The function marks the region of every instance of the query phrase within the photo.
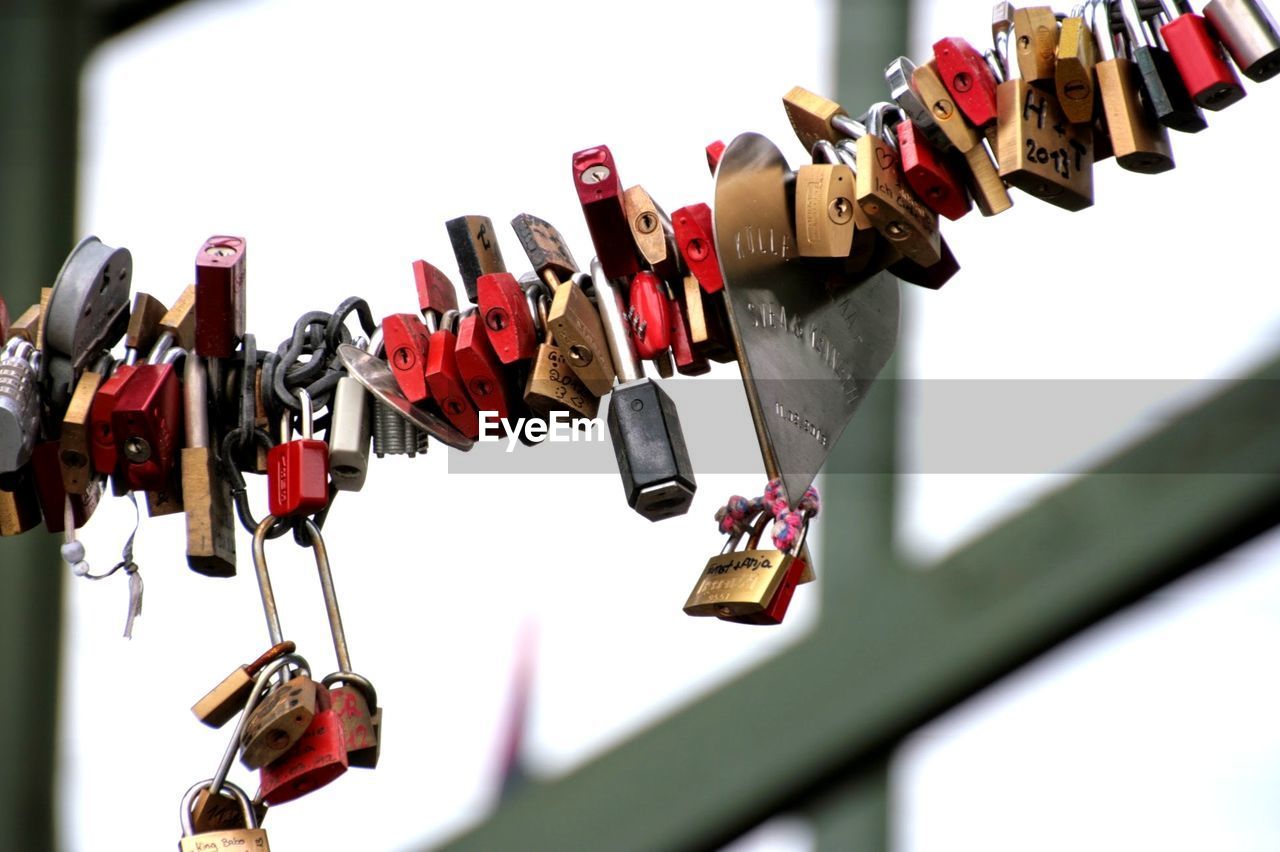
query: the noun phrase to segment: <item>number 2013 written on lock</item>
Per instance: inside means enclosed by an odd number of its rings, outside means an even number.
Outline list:
[[[1048,165],[1052,160],[1052,170],[1066,180],[1071,179],[1073,172],[1080,172],[1084,167],[1084,161],[1089,152],[1088,147],[1078,139],[1069,138],[1064,121],[1056,120],[1046,129],[1046,119],[1050,106],[1045,95],[1033,89],[1028,89],[1022,111],[1022,122],[1030,122],[1034,114],[1035,130],[1040,131],[1050,130],[1057,134],[1058,143],[1051,142],[1046,146],[1029,133],[1024,143],[1026,148],[1025,156],[1028,162]]]

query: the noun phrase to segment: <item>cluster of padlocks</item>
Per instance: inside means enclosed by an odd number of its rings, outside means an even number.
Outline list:
[[[211,577],[235,575],[235,518],[253,535],[253,557],[273,648],[239,668],[192,708],[199,720],[217,728],[240,716],[216,775],[192,787],[182,802],[183,848],[265,847],[264,810],[329,784],[351,766],[374,767],[382,720],[373,685],[352,669],[320,527],[338,492],[362,489],[369,456],[418,455],[432,438],[465,452],[480,435],[482,412],[500,419],[594,418],[608,393],[607,421],[628,506],[653,521],[686,513],[697,485],[675,405],[654,377],[706,374],[712,361],[739,363],[771,483],[759,499],[731,498],[716,517],[728,543],[707,563],[684,607],[688,614],[750,624],[781,623],[797,585],[813,577],[803,539],[819,505],[812,481],[898,339],[898,279],[937,289],[959,269],[938,227],[977,208],[987,217],[1011,208],[1010,186],[1069,211],[1092,205],[1092,168],[1108,157],[1127,170],[1154,174],[1174,167],[1168,131],[1197,132],[1207,126],[1202,109],[1221,110],[1245,96],[1236,68],[1257,82],[1280,73],[1280,30],[1258,0],[1212,0],[1201,18],[1182,1],[1090,0],[1061,16],[1048,7],[995,6],[990,50],[955,37],[938,40],[927,63],[896,59],[885,72],[890,98],[853,119],[837,104],[797,87],[783,104],[812,161],[793,172],[775,145],[755,133],[707,146],[716,199],[666,212],[640,185],[624,189],[607,146],[575,152],[571,172],[596,254],[585,274],[552,224],[524,213],[511,222],[532,270],[519,277],[508,271],[489,218],[469,215],[446,222],[468,307],[444,271],[421,259],[411,264],[420,310],[375,318],[365,299],[347,299],[332,312],[309,311],[275,350],[261,350],[245,326],[246,243],[242,237],[212,236],[196,250],[195,281],[168,307],[152,295],[131,292],[131,253],[88,237],[73,249],[52,287],[12,323],[0,299],[0,535],[15,535],[40,525],[67,538],[62,553],[78,574],[92,575],[74,532],[88,521],[107,483],[116,495],[143,494],[149,515],[185,513],[189,567]],[[315,554],[338,666],[319,682],[281,630],[266,563],[265,542],[289,533]],[[259,521],[250,509],[244,473],[265,474],[269,513]],[[253,799],[226,779],[236,755],[261,778]],[[127,548],[121,563],[138,598],[142,585]],[[760,546],[771,521],[774,548]]]

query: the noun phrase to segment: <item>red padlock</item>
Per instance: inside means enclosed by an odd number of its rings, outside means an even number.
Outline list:
[[[780,585],[769,604],[761,611],[750,615],[731,617],[721,617],[721,620],[757,625],[777,625],[782,623],[794,595],[795,590],[806,567],[806,560],[801,557],[796,557],[788,568]]]
[[[172,362],[150,363],[135,366],[129,373],[111,414],[111,431],[115,446],[120,481],[125,489],[139,491],[167,491],[183,436],[183,396],[180,380]]]
[[[972,204],[963,182],[947,162],[908,118],[896,124],[901,164],[906,181],[919,198],[933,211],[954,221],[960,219],[972,209]]]
[[[424,260],[415,260],[412,265],[421,313],[433,312],[438,316],[442,316],[446,311],[458,309],[456,290],[445,273]]]
[[[980,129],[997,121],[996,80],[983,55],[963,38],[942,38],[933,45],[933,49],[938,75],[961,111],[971,124]]]
[[[282,418],[282,442],[269,450],[267,456],[269,492],[268,496],[270,513],[275,516],[311,515],[322,510],[329,502],[328,479],[329,467],[327,442],[313,437],[313,412],[311,398],[305,389],[299,389],[297,393],[301,403],[302,438],[291,440],[291,415],[286,411]]]
[[[480,314],[485,325],[488,338],[499,360],[505,365],[532,358],[538,348],[537,333],[533,318],[529,311],[526,296],[515,277],[508,273],[491,273],[479,277],[477,281],[477,297]]]
[[[84,526],[92,515],[98,504],[102,489],[98,480],[93,480],[84,494],[67,494],[63,485],[60,462],[60,443],[57,439],[35,443],[29,464],[47,531],[56,534],[65,530],[65,500],[70,496],[73,521],[76,528]]]
[[[246,241],[243,237],[227,236],[212,236],[203,243],[196,256],[195,309],[195,352],[202,357],[227,358],[233,354],[245,331],[245,315]]]
[[[499,418],[507,418],[510,412],[507,396],[506,381],[501,369],[501,364],[489,340],[486,328],[477,312],[472,312],[460,318],[458,325],[455,353],[458,369],[470,397],[478,410],[496,412]]]
[[[687,266],[697,279],[703,290],[708,293],[718,293],[723,287],[723,279],[716,254],[711,209],[705,204],[700,203],[680,208],[673,213],[672,220],[678,249]]]
[[[260,769],[259,797],[270,807],[291,801],[327,785],[348,770],[348,756],[343,725],[338,715],[333,709],[329,690],[321,687],[317,692],[317,710],[302,737],[278,759]]]
[[[1235,103],[1245,97],[1247,93],[1235,69],[1226,59],[1222,45],[1210,30],[1204,17],[1194,12],[1187,0],[1162,0],[1163,10],[1169,21],[1161,26],[1160,33],[1183,81],[1196,104],[1205,109],[1216,111]]]
[[[478,414],[468,395],[456,359],[457,338],[452,330],[440,328],[431,332],[426,371],[426,378],[431,394],[445,417],[456,428],[469,438],[476,439],[479,430]],[[434,314],[428,314],[428,329],[437,322]]]
[[[95,395],[90,410],[90,432],[92,439],[90,450],[92,468],[98,474],[110,476],[116,473],[119,458],[112,421],[113,413],[136,365],[119,364],[114,373],[102,383]]]
[[[709,169],[713,177],[726,148],[725,143],[720,140],[716,140],[706,146],[705,150]]]
[[[669,315],[669,302],[663,283],[652,272],[640,271],[631,279],[628,298],[629,309],[627,316],[637,355],[642,359],[652,359],[667,351],[671,343],[671,323]]]
[[[623,194],[615,162],[609,149],[604,145],[577,151],[571,159],[575,185],[592,240],[606,277],[613,279],[628,279],[641,270],[637,252],[623,204]]]
[[[410,403],[417,404],[429,399],[429,390],[426,383],[425,372],[429,341],[427,329],[418,316],[408,313],[388,315],[382,322],[384,355],[401,391]]]
[[[684,375],[701,375],[710,371],[710,365],[707,359],[694,351],[687,319],[679,298],[675,298],[670,301],[669,307],[671,350],[677,371]]]

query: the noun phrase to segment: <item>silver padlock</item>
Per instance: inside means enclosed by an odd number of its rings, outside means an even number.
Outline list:
[[[1280,32],[1275,19],[1260,0],[1212,0],[1204,7],[1204,15],[1236,64],[1245,75],[1256,82],[1262,82],[1280,74]]]
[[[40,403],[37,385],[41,355],[31,344],[20,338],[13,338],[5,347],[0,358],[0,473],[16,471],[29,461],[38,432]]]
[[[370,448],[370,396],[360,382],[349,375],[338,380],[334,393],[328,437],[331,482],[337,490],[360,491],[365,481]]]

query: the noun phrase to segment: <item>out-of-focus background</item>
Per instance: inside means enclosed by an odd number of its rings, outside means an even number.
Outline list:
[[[642,183],[667,210],[713,197],[702,146],[752,129],[773,138],[796,166],[804,161],[779,102],[793,84],[828,93],[869,90],[872,80],[836,80],[857,45],[898,12],[859,2],[368,4],[262,0],[186,3],[112,39],[91,55],[79,84],[82,114],[75,230],[133,250],[136,287],[169,302],[190,280],[193,253],[209,233],[244,234],[250,243],[248,324],[264,347],[286,337],[298,313],[362,294],[379,315],[413,308],[409,261],[420,257],[454,270],[443,220],[472,212],[494,218],[509,265],[520,267],[521,250],[502,223],[525,211],[557,224],[583,262],[591,247],[569,178],[569,153],[602,142],[612,147],[626,184]],[[856,540],[824,559],[845,518],[829,512],[814,525],[819,585],[800,589],[784,627],[749,628],[685,617],[679,609],[705,559],[721,547],[710,516],[728,494],[759,492],[764,474],[757,458],[744,459],[740,472],[701,476],[690,514],[653,526],[627,509],[614,475],[451,475],[442,445],[423,458],[373,460],[363,493],[341,497],[325,528],[355,667],[374,681],[386,713],[381,764],[272,812],[268,826],[274,848],[412,849],[438,844],[486,818],[498,801],[520,667],[531,675],[519,770],[537,779],[564,775],[811,636],[821,623],[871,620],[877,600],[823,606],[823,576],[864,571]],[[1008,215],[946,223],[946,236],[965,269],[939,293],[906,288],[897,375],[897,395],[896,545],[926,566],[1071,481],[1073,472],[1151,430],[1280,350],[1280,301],[1270,263],[1272,173],[1261,153],[1277,128],[1280,84],[1258,85],[1199,136],[1174,135],[1178,170],[1155,178],[1098,166],[1094,208],[1071,216],[1020,194]],[[890,832],[895,850],[1280,849],[1280,698],[1270,666],[1280,642],[1280,587],[1275,536],[1265,536],[1055,649],[912,735],[892,754]],[[267,638],[243,532],[239,577],[213,581],[185,569],[180,517],[144,520],[135,551],[147,588],[133,641],[122,640],[125,580],[64,582],[56,801],[58,848],[107,850],[172,845],[181,791],[213,772],[228,735],[199,726],[186,708],[225,673],[259,653]],[[286,632],[322,673],[333,665],[310,555],[283,538],[267,547]],[[923,57],[942,35],[986,42],[990,7],[969,1],[911,3],[908,56]],[[799,807],[736,840],[735,850],[835,849]],[[133,520],[127,501],[107,498],[81,536],[97,569],[113,563]],[[716,425],[730,441],[752,435],[744,399]],[[863,684],[818,668],[806,674],[832,691],[862,691]],[[1029,449],[1028,460],[985,466],[1004,447]],[[725,724],[724,749],[757,749]],[[820,483],[837,491],[860,476],[841,473]],[[593,848],[629,847],[628,837],[599,837]],[[547,820],[576,819],[570,802]],[[776,731],[807,725],[803,711]]]

